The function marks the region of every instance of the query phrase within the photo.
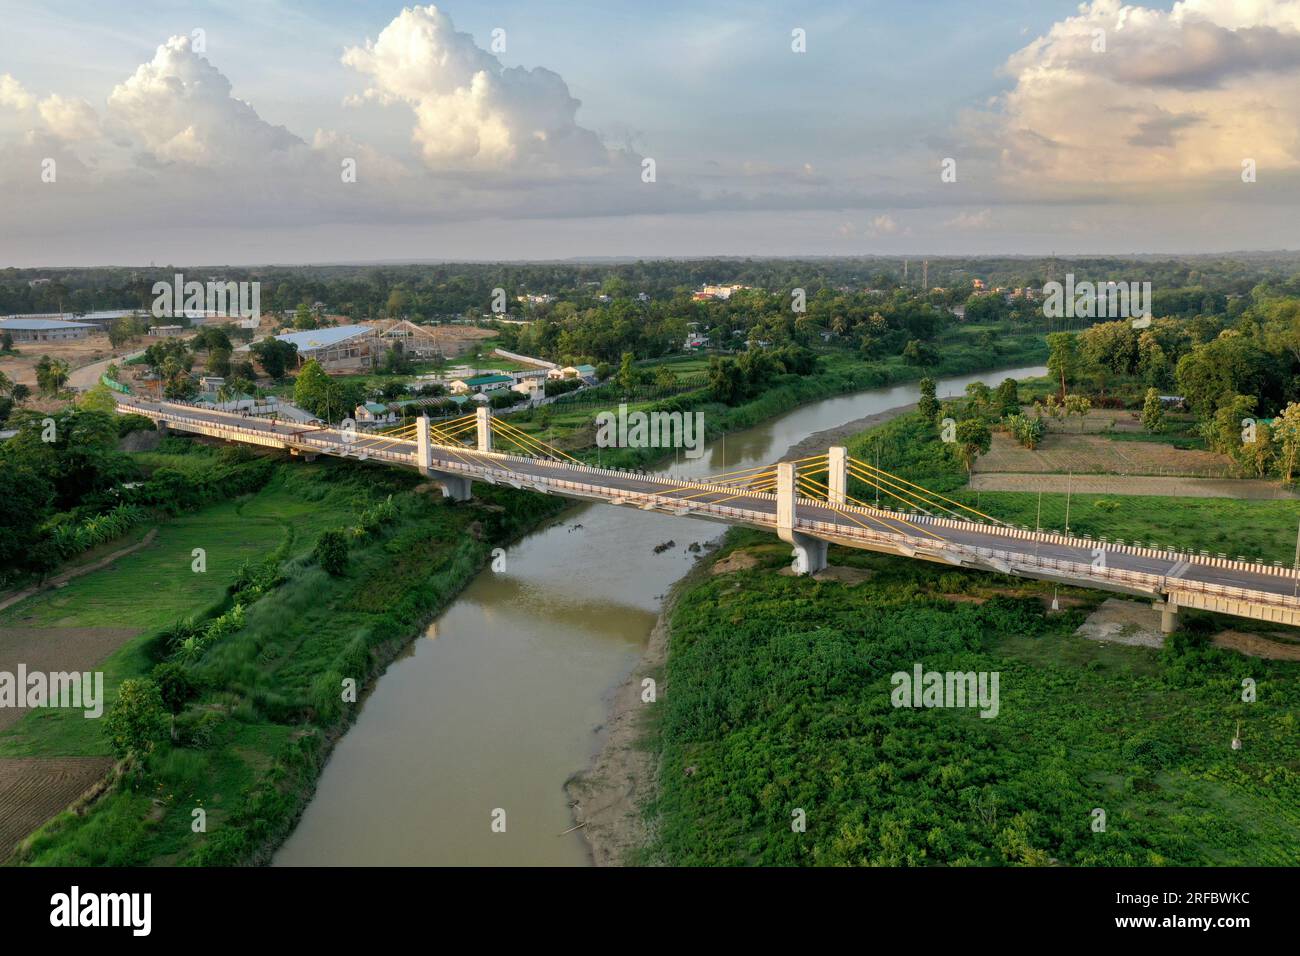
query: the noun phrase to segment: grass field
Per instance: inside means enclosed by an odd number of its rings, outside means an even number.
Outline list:
[[[421,623],[448,600],[481,567],[493,543],[503,543],[563,506],[558,500],[484,486],[473,503],[456,506],[435,493],[415,492],[420,476],[378,466],[323,461],[282,463],[266,487],[237,501],[215,504],[164,523],[155,546],[120,560],[114,569],[91,573],[60,591],[14,606],[0,624],[56,628],[87,620],[139,628],[139,633],[102,664],[110,703],[122,679],[147,675],[168,654],[159,633],[181,618],[205,619],[230,607],[229,589],[243,561],[276,561],[282,578],[278,586],[246,608],[244,624],[184,666],[199,693],[176,719],[177,738],[162,744],[83,816],[61,815],[41,829],[18,859],[28,864],[129,865],[199,862],[232,864],[258,861],[287,833],[311,790],[332,738],[353,716],[338,691],[345,675],[364,688]],[[0,736],[0,758],[98,756],[110,754],[102,722],[84,719],[78,711],[33,711]],[[353,525],[388,500],[392,515],[363,534],[350,532],[349,569],[339,578],[326,573],[309,556],[321,531]],[[209,568],[204,575],[190,571],[190,549],[205,546]],[[207,832],[197,834],[190,828],[196,808],[207,812]],[[170,456],[161,453],[150,461],[158,467]]]
[[[789,553],[758,532],[732,530],[719,558],[741,547],[756,554],[756,567],[704,578],[683,594],[673,615],[667,688],[652,721],[651,745],[662,750],[661,795],[649,809],[658,837],[641,859],[674,865],[1300,865],[1300,746],[1295,735],[1300,663],[1253,660],[1207,646],[1204,615],[1187,615],[1186,628],[1161,651],[1086,640],[1072,634],[1099,595],[1065,590],[1083,605],[1048,614],[1041,598],[1052,586],[833,548],[831,562],[869,571],[869,583],[850,585],[775,574]],[[996,717],[982,720],[972,709],[894,707],[892,673],[911,671],[917,662],[927,670],[998,672],[1001,699]],[[1258,702],[1242,703],[1240,685],[1246,675],[1259,682]],[[1239,719],[1246,745],[1240,752],[1228,746]],[[797,810],[804,812],[806,833],[791,826]],[[1093,829],[1098,808],[1105,812],[1105,830]]]
[[[1295,556],[1298,508],[1294,500],[1243,500],[1208,498],[1067,494],[1063,480],[1057,493],[983,492],[968,489],[966,472],[939,437],[939,430],[912,413],[858,435],[847,444],[851,455],[874,464],[878,450],[881,468],[969,506],[992,517],[1019,526],[1076,533],[1188,550],[1194,549],[1291,565]],[[851,479],[849,494],[871,504],[876,500],[874,487]],[[888,488],[881,501],[900,508],[903,503],[889,499]]]

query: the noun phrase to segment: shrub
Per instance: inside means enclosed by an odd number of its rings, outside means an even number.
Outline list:
[[[347,546],[347,541],[343,532],[338,530],[331,530],[322,533],[313,552],[313,556],[319,565],[331,576],[341,576],[346,573],[348,561]]]
[[[118,696],[106,718],[106,729],[115,754],[120,758],[146,756],[156,744],[168,736],[169,720],[158,685],[154,681],[145,679],[127,679],[122,682]]]

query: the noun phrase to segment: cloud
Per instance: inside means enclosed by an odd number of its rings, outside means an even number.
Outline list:
[[[0,74],[0,106],[8,107],[17,110],[27,110],[34,104],[35,99],[10,73]]]
[[[81,99],[68,99],[57,94],[53,94],[38,103],[38,112],[47,129],[55,136],[63,140],[76,141],[90,140],[98,137],[100,132],[100,121],[98,115],[89,103]]]
[[[988,229],[992,224],[992,209],[987,208],[974,212],[962,212],[942,224],[943,229],[966,231]]]
[[[158,47],[152,61],[140,65],[132,75],[113,89],[108,98],[109,117],[159,161],[210,167],[238,165],[250,160],[259,163],[269,154],[306,145],[282,126],[274,126],[261,119],[250,104],[231,96],[231,82],[203,57],[194,52],[188,36],[174,36]]]
[[[973,150],[997,149],[996,165],[1004,183],[1028,195],[1066,192],[1175,191],[1214,182],[1233,183],[1245,158],[1255,158],[1261,170],[1282,171],[1300,169],[1300,0],[1186,0],[1165,11],[1108,0],[1093,0],[1012,55],[1003,68],[1014,84],[986,109],[968,114],[962,124],[963,136]]]
[[[886,214],[882,214],[872,219],[869,225],[868,230],[869,234],[876,236],[885,236],[892,235],[898,232],[900,228],[898,222],[890,215]]]
[[[437,170],[503,170],[527,167],[534,172],[562,173],[608,166],[612,157],[595,133],[576,124],[576,112],[580,105],[559,75],[545,68],[504,68],[496,56],[478,47],[469,34],[455,31],[451,18],[433,6],[405,8],[373,41],[346,49],[341,62],[367,77],[370,84],[359,98],[387,105],[401,103],[410,107],[417,121],[411,135],[427,167]]]

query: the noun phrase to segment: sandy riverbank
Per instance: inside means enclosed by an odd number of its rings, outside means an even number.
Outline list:
[[[597,730],[601,737],[601,747],[589,766],[566,781],[564,788],[577,826],[582,826],[595,866],[627,865],[628,854],[648,846],[652,835],[652,825],[644,810],[658,789],[659,753],[646,738],[654,731],[648,720],[652,709],[643,699],[645,678],[654,679],[656,700],[666,693],[665,671],[670,633],[669,623],[678,598],[711,565],[711,548],[687,575],[677,581],[665,599],[642,658],[611,696],[607,721]]]
[[[789,449],[780,460],[785,461],[802,458],[815,454],[824,454],[829,446],[844,445],[848,440],[866,430],[884,423],[892,419],[915,410],[916,404],[912,403],[881,411],[810,435]]]
[[[669,690],[664,679],[670,632],[669,623],[678,598],[709,573],[713,560],[711,552],[673,586],[653,627],[644,656],[611,695],[607,721],[600,729],[603,744],[590,765],[567,781],[564,788],[572,807],[575,825],[581,825],[596,865],[603,866],[645,862],[629,858],[629,854],[647,846],[653,835],[653,820],[647,819],[646,808],[658,789],[659,752],[647,738],[656,731],[648,719],[652,710],[642,699],[642,682],[647,676],[656,680],[656,695],[661,699]],[[780,460],[789,460],[823,452],[829,445],[842,444],[853,436],[916,408],[909,403],[814,433],[790,448]]]

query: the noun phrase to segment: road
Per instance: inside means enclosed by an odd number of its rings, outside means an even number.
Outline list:
[[[1070,563],[1079,586],[1105,586],[1106,580],[1088,581],[1089,569],[1101,566],[1101,575],[1119,579],[1124,571],[1159,578],[1158,582],[1134,580],[1137,590],[1155,590],[1155,595],[1203,585],[1213,588],[1233,588],[1290,599],[1300,594],[1300,580],[1294,574],[1253,564],[1129,547],[1088,540],[910,515],[905,517],[868,508],[839,508],[800,498],[796,507],[796,529],[827,539],[878,550],[921,551],[926,558],[950,560],[980,548],[998,555],[974,555],[974,566],[997,569],[1009,562],[1019,574],[1044,569],[1038,576],[1056,580],[1060,575],[1045,570],[1053,562]],[[479,480],[509,483],[548,492],[768,528],[776,526],[777,499],[773,494],[738,494],[738,489],[691,481],[519,457],[432,446],[432,469]],[[366,435],[346,436],[338,429],[271,422],[179,403],[158,403],[133,397],[119,397],[119,404],[155,417],[180,418],[224,432],[223,437],[259,444],[282,443],[306,452],[367,459],[416,468],[416,444]],[[1300,610],[1285,599],[1284,603],[1300,623]]]

